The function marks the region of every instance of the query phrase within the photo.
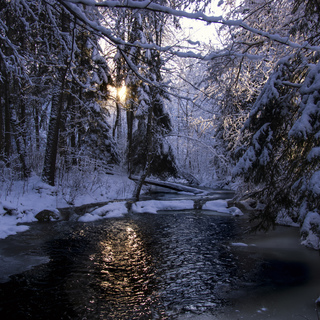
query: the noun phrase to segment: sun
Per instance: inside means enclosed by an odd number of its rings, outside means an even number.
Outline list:
[[[127,96],[127,87],[124,85],[120,86],[122,87],[118,87],[110,86],[108,87],[110,96],[116,101],[121,103],[125,103]]]
[[[117,96],[120,101],[121,102],[125,102],[126,99],[127,89],[125,85],[122,86],[118,88],[117,89]]]

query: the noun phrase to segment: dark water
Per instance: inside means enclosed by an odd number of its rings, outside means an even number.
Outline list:
[[[241,319],[233,312],[237,307],[237,302],[242,301],[242,306],[246,305],[247,297],[264,296],[283,289],[302,286],[310,281],[312,271],[307,264],[292,259],[276,256],[267,249],[260,251],[254,247],[235,247],[230,244],[241,239],[242,228],[237,219],[226,215],[209,215],[193,211],[172,213],[132,215],[122,218],[89,223],[63,222],[44,224],[33,224],[31,229],[7,240],[7,247],[2,243],[2,253],[10,249],[9,242],[14,241],[21,246],[17,251],[23,252],[28,247],[30,256],[38,257],[45,256],[49,258],[47,262],[10,277],[10,281],[0,284],[0,319],[179,319],[204,315],[208,319],[217,319],[222,315],[226,315],[226,319]]]

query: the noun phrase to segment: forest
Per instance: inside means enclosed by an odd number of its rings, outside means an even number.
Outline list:
[[[92,172],[111,172],[116,168],[122,168],[128,176],[140,176],[134,196],[138,198],[144,178],[151,176],[162,180],[181,179],[206,186],[218,185],[222,188],[233,188],[236,192],[235,202],[243,201],[252,209],[256,229],[268,229],[278,222],[300,225],[303,244],[320,250],[320,4],[318,0],[219,0],[118,0],[0,0],[0,184],[27,179],[34,174],[51,186],[61,186],[64,176],[68,174],[80,175]],[[194,34],[192,24],[195,20],[203,24],[201,31]],[[200,33],[210,37],[210,41],[204,41]]]

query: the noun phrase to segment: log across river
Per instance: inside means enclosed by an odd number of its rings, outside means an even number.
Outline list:
[[[147,214],[129,214],[122,218],[112,218],[86,223],[71,220],[47,223],[33,223],[28,231],[0,240],[0,281],[0,319],[190,319],[317,319],[315,300],[320,294],[320,258],[318,253],[300,246],[297,228],[280,227],[266,234],[245,234],[245,218],[198,210],[186,210]]]

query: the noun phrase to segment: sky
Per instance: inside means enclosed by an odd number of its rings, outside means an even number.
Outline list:
[[[181,19],[182,28],[185,29],[185,32],[189,39],[196,42],[197,41],[203,42],[209,44],[210,42],[214,44],[216,43],[218,44],[217,28],[220,26],[215,24],[207,25],[205,22],[187,19]]]
[[[213,44],[219,44],[217,33],[217,29],[221,26],[218,24],[213,24],[209,25],[206,23],[198,20],[194,20],[185,18],[181,18],[181,23],[182,27],[186,30],[186,35],[190,36],[190,40],[204,42],[208,44],[211,42]],[[219,2],[221,4],[224,2],[221,0],[212,0],[212,4],[208,11],[207,15],[214,16],[219,16],[223,15],[223,11],[220,4],[218,7]]]

